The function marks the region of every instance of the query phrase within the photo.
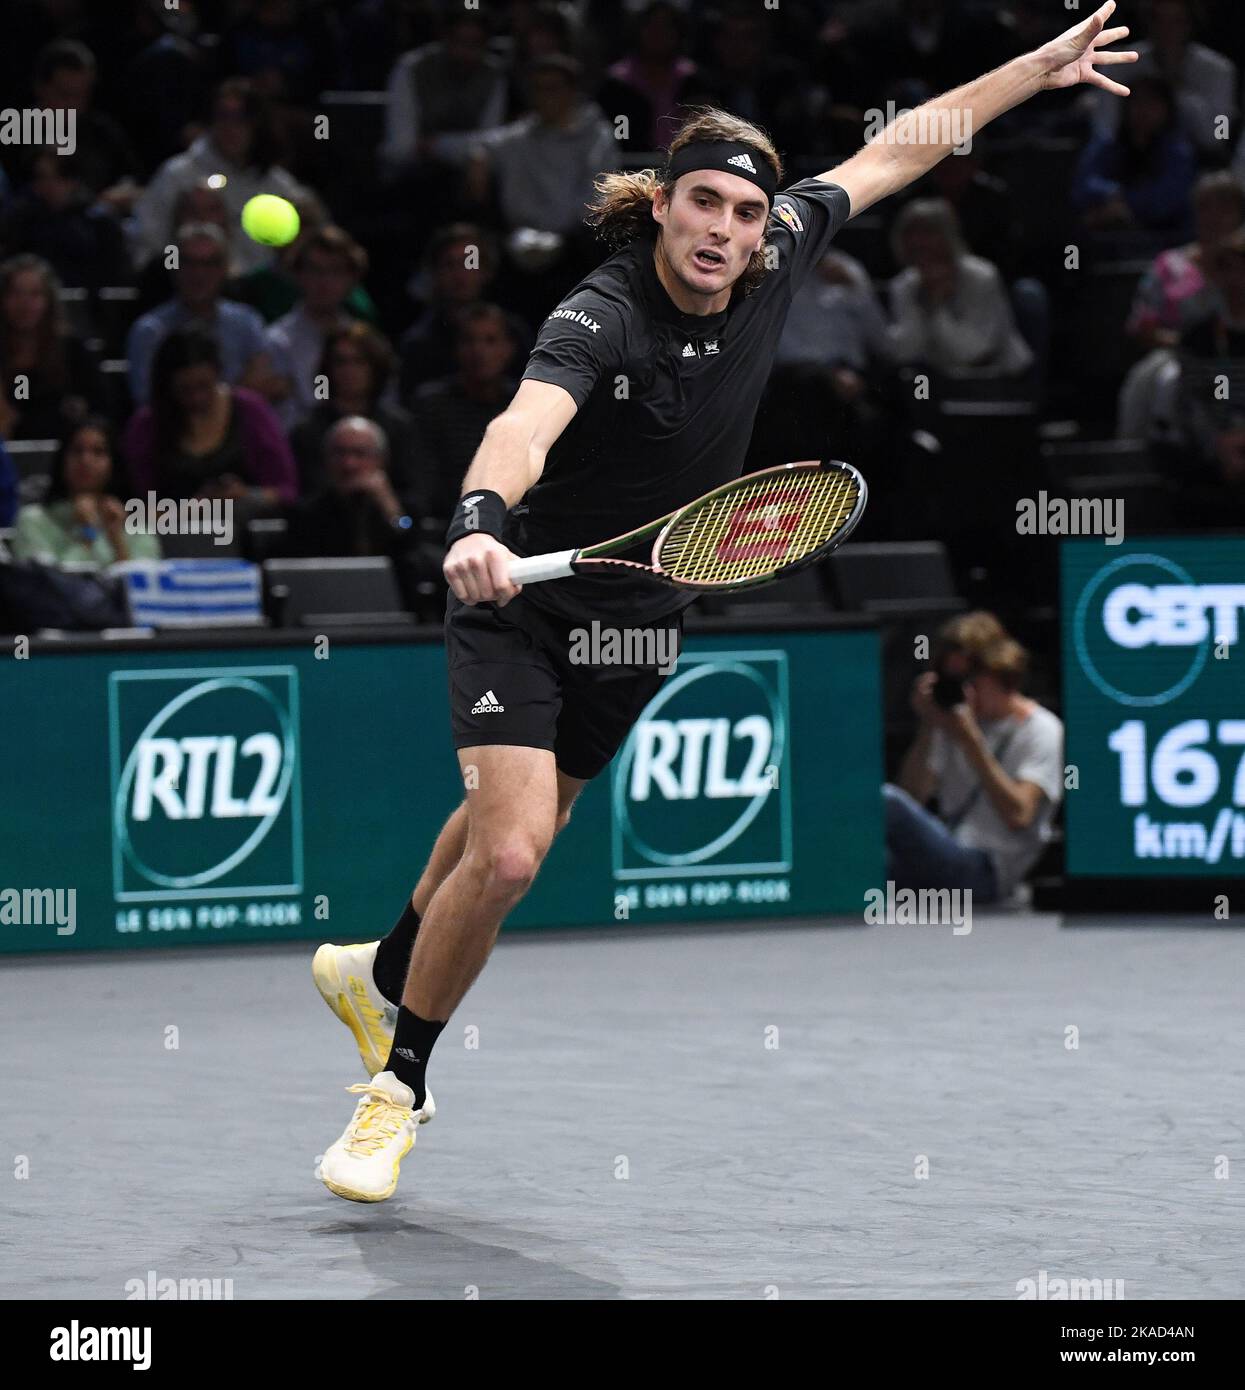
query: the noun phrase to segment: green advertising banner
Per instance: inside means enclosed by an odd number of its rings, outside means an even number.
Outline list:
[[[329,645],[280,643],[220,649],[34,650],[27,660],[6,660],[0,686],[9,734],[0,818],[0,950],[86,949],[189,942],[376,937],[393,923],[463,785],[450,739],[443,649],[429,642],[358,643],[335,637]],[[509,928],[860,912],[865,890],[882,882],[881,740],[877,633],[856,629],[689,636],[677,669],[650,704],[610,769],[586,788],[530,893],[508,920]]]
[[[1062,548],[1064,712],[1067,762],[1076,769],[1077,785],[1066,797],[1067,870],[1070,876],[1180,878],[1240,876],[1245,862],[1245,675],[1240,668],[1240,615],[1245,603],[1245,539],[1154,539],[1112,546],[1092,541],[1067,541]]]

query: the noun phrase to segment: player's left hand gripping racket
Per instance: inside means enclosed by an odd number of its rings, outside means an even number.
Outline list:
[[[806,461],[790,463],[748,474],[723,485],[646,526],[590,547],[519,558],[510,562],[509,575],[514,584],[540,582],[579,574],[622,570],[638,572],[679,587],[702,591],[720,591],[747,588],[774,581],[823,557],[848,537],[862,515],[868,495],[864,479],[852,465],[837,461]],[[614,557],[639,543],[657,532],[649,564]]]

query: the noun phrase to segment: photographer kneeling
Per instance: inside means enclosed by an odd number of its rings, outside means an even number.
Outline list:
[[[1007,899],[1042,853],[1063,787],[1063,723],[1054,713],[1019,692],[1028,666],[1028,653],[988,614],[971,614],[952,621],[938,637],[933,670],[917,677],[911,703],[921,722],[917,737],[903,759],[898,786],[888,783],[883,788],[886,822],[887,875],[898,887],[970,889],[981,904]],[[931,813],[924,804],[937,794],[938,815]]]

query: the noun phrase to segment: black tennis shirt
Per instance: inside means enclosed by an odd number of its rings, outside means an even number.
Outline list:
[[[642,236],[586,276],[544,321],[522,377],[560,385],[574,398],[579,410],[548,452],[542,476],[509,516],[503,540],[522,555],[584,547],[642,526],[741,474],[760,400],[792,300],[851,213],[848,194],[836,184],[809,178],[775,195],[766,233],[777,262],[750,295],[736,290],[727,309],[711,316],[686,315],[675,306],[656,276],[653,238]],[[573,619],[653,623],[681,611],[695,595],[625,572],[570,578],[526,587],[523,595],[540,608]]]

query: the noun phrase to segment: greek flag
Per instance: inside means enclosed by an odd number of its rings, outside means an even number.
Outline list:
[[[262,622],[261,577],[258,565],[237,559],[181,559],[156,561],[126,561],[113,566],[111,571],[126,576],[133,622],[137,626],[174,627],[256,625]]]

